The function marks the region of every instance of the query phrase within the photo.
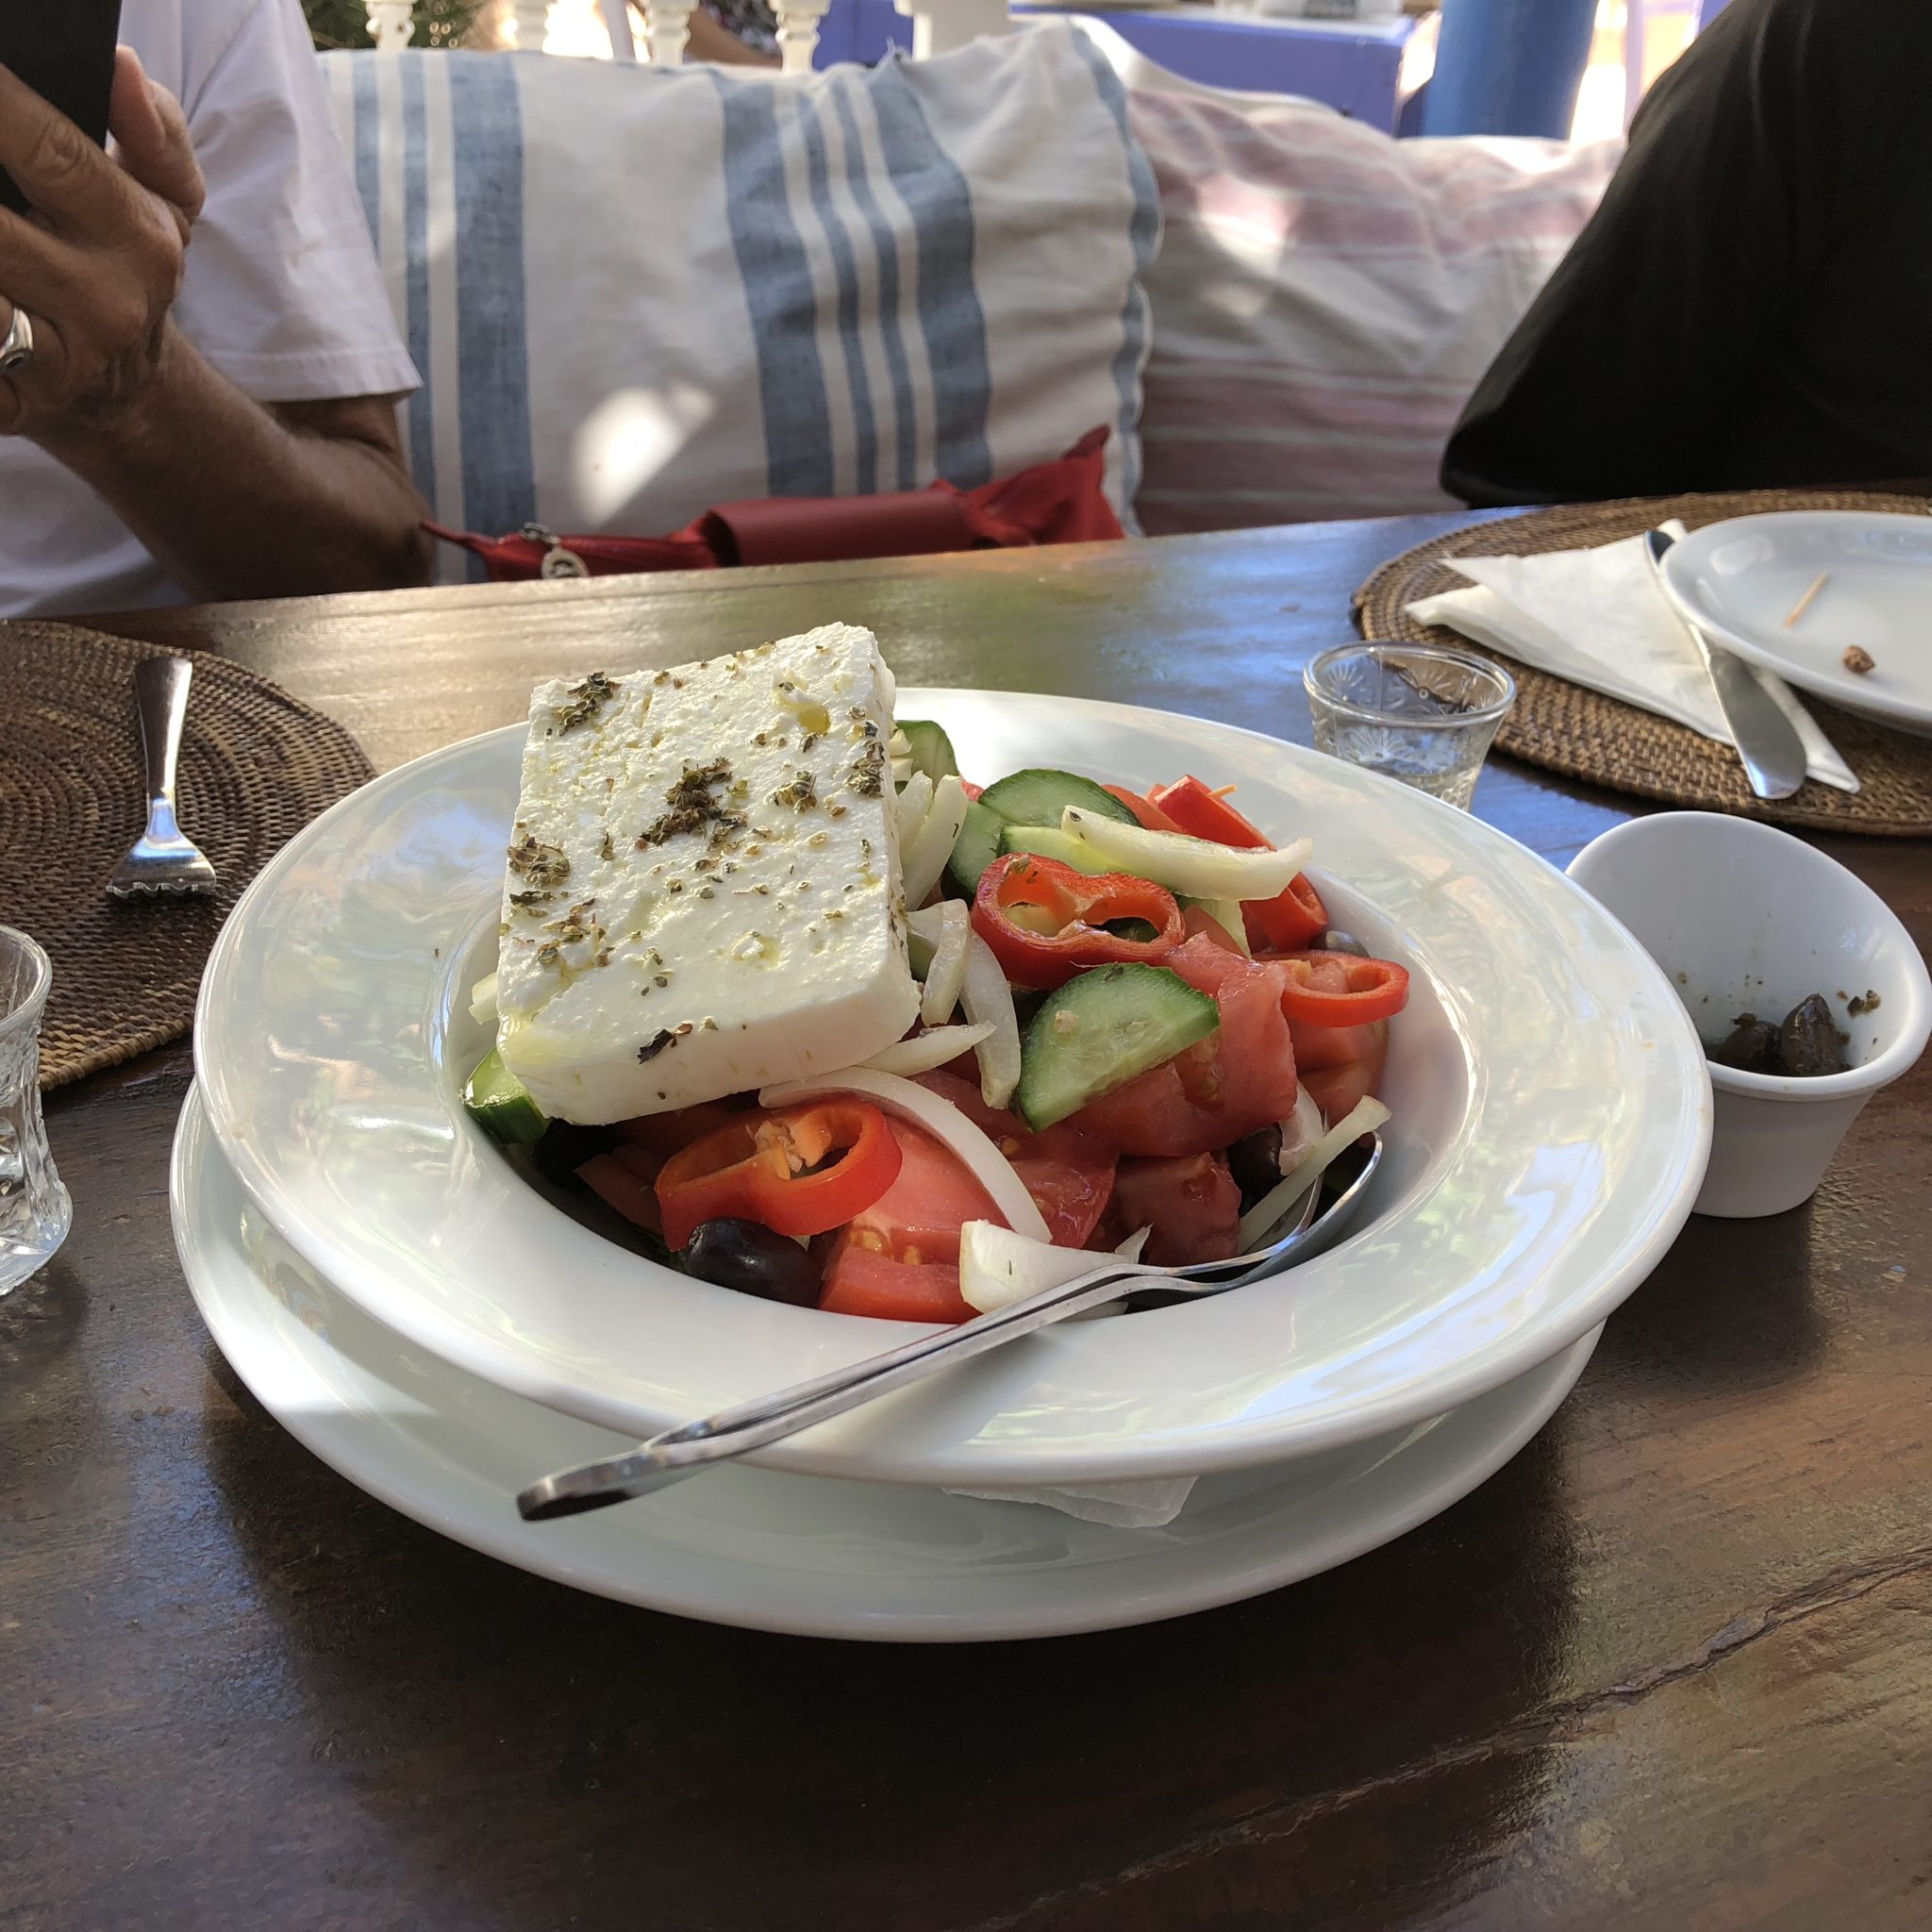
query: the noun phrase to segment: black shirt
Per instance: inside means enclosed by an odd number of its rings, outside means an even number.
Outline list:
[[[1441,475],[1446,490],[1478,506],[1790,485],[1867,484],[1932,476],[1932,0],[1735,0],[1647,96],[1632,125],[1628,151],[1595,214],[1478,385],[1447,446]]]

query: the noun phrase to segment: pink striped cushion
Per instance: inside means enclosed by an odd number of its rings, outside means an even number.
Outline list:
[[[1450,508],[1436,476],[1446,438],[1472,387],[1594,208],[1623,146],[1488,139],[1398,141],[1307,101],[1195,89],[1141,64],[1127,78],[1133,130],[1154,164],[1166,234],[1146,283],[1154,322],[1142,425],[1145,474],[1137,503],[1148,535]]]

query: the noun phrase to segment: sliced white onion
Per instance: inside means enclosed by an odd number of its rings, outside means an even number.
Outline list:
[[[1325,1130],[1324,1116],[1307,1087],[1299,1088],[1293,1114],[1280,1124],[1281,1142],[1276,1160],[1277,1172],[1285,1175],[1292,1172],[1298,1163],[1319,1141]]]
[[[1022,1052],[1016,1009],[1005,973],[988,944],[969,930],[961,998],[969,1021],[989,1025],[991,1030],[976,1050],[980,1066],[982,1097],[990,1107],[1006,1108],[1017,1088],[1022,1069]]]
[[[1200,899],[1191,902],[1219,924],[1227,935],[1234,948],[1244,958],[1252,958],[1252,950],[1247,938],[1240,902],[1232,899]]]
[[[1247,900],[1275,898],[1304,870],[1312,853],[1312,842],[1304,839],[1279,848],[1236,848],[1177,833],[1151,830],[1075,807],[1064,808],[1061,828],[1089,845],[1099,857],[1130,869],[1136,874],[1194,898]]]
[[[959,901],[946,900],[936,906],[914,910],[907,915],[909,929],[933,949],[925,971],[921,1020],[928,1026],[938,1026],[950,1019],[959,1001],[966,967],[968,945],[972,931],[968,908]]]
[[[1092,1250],[1069,1248],[1037,1241],[992,1223],[973,1220],[962,1226],[959,1257],[961,1294],[971,1307],[988,1313],[1074,1280],[1102,1265],[1104,1257]],[[1113,1251],[1119,1256],[1137,1260],[1152,1230],[1142,1227]]]
[[[1149,1224],[1137,1230],[1112,1249],[1114,1256],[1132,1261],[1139,1261],[1154,1229]],[[1091,1321],[1124,1315],[1127,1311],[1123,1298],[1090,1308],[1067,1319],[1073,1321]]]
[[[1050,1239],[1046,1224],[1013,1167],[992,1140],[955,1105],[908,1078],[856,1066],[818,1076],[766,1087],[758,1095],[760,1106],[779,1107],[834,1092],[858,1092],[933,1135],[966,1165],[1013,1229],[1044,1242]]]
[[[932,891],[944,869],[965,822],[969,801],[959,778],[947,774],[937,781],[923,820],[908,843],[902,845],[902,870],[906,903],[909,907],[919,907]]]
[[[908,1076],[940,1067],[978,1045],[992,1029],[984,1025],[941,1026],[898,1041],[859,1064],[878,1072]]]
[[[933,782],[925,773],[915,771],[908,779],[895,801],[896,835],[903,874],[906,859],[932,801]],[[908,894],[908,904],[917,903]]]
[[[1380,1128],[1391,1118],[1389,1109],[1378,1100],[1367,1096],[1313,1144],[1285,1177],[1241,1218],[1238,1230],[1238,1253],[1246,1254],[1257,1248],[1288,1209],[1339,1156],[1364,1135]]]
[[[499,974],[493,970],[472,987],[470,997],[470,1011],[473,1018],[481,1025],[493,1030],[497,1023],[497,993]]]

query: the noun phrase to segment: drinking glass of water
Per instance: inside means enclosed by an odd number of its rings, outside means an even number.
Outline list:
[[[46,1140],[38,1086],[40,1028],[53,973],[46,953],[25,934],[0,924],[0,1298],[21,1284],[56,1252],[67,1235],[72,1218],[71,1200],[57,1174]]]
[[[1507,672],[1484,658],[1454,647],[1373,641],[1332,648],[1310,660],[1303,674],[1312,713],[1314,743],[1319,750],[1403,782],[1466,810],[1469,807],[1479,773],[1498,727],[1515,701],[1516,686]]]

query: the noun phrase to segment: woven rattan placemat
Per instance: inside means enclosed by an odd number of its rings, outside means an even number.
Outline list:
[[[1861,781],[1862,791],[1847,794],[1809,781],[1789,800],[1766,803],[1752,795],[1734,752],[1675,723],[1503,658],[1518,683],[1519,700],[1496,740],[1498,750],[1571,777],[1683,807],[1724,811],[1819,829],[1896,836],[1932,835],[1932,743],[1854,716],[1806,693],[1799,694]],[[1501,658],[1449,630],[1420,625],[1406,614],[1408,603],[1469,584],[1447,560],[1458,555],[1530,555],[1601,544],[1637,534],[1675,516],[1690,528],[1735,516],[1787,509],[1870,509],[1924,513],[1925,499],[1866,491],[1780,491],[1626,500],[1550,508],[1469,526],[1418,546],[1384,564],[1355,595],[1357,622],[1365,638],[1454,643]]]
[[[42,1086],[52,1089],[186,1034],[205,962],[222,920],[260,867],[303,824],[373,775],[359,746],[337,724],[237,664],[196,654],[176,786],[182,824],[216,865],[221,886],[210,897],[109,901],[103,888],[116,862],[141,828],[145,811],[140,731],[132,694],[135,665],[161,649],[63,625],[21,621],[0,625],[0,920],[37,938],[53,958],[54,982],[42,1041]]]

